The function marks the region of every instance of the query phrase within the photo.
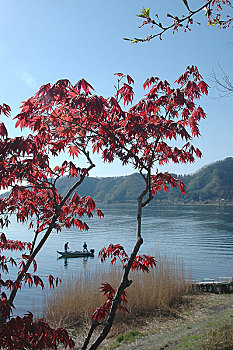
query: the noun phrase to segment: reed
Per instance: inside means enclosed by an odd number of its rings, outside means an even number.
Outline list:
[[[108,282],[116,289],[123,273],[120,267],[113,267],[106,271],[101,269],[97,269],[90,271],[79,272],[72,275],[65,281],[51,294],[44,299],[43,306],[43,312],[44,316],[49,323],[55,326],[64,326],[68,327],[81,325],[89,322],[94,308],[103,305],[104,298],[98,289],[102,282]],[[129,315],[118,311],[116,321],[121,321],[127,318],[135,318],[139,315],[142,316],[154,314],[159,311],[165,311],[190,290],[190,284],[185,280],[184,265],[182,261],[177,258],[170,257],[165,254],[161,256],[158,252],[156,256],[158,263],[156,269],[148,273],[136,272],[131,272],[130,278],[133,280],[133,284],[127,289],[128,302],[126,306],[131,311]]]

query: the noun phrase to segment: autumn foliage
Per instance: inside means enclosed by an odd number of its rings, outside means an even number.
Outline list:
[[[115,244],[117,245],[110,244],[108,248],[102,248],[99,253],[99,257],[103,263],[107,258],[111,258],[111,264],[112,264],[116,263],[117,259],[121,262],[123,270],[125,268],[129,260],[129,257],[122,246],[119,244]],[[139,255],[135,257],[135,258],[132,265],[131,270],[140,270],[148,273],[150,267],[152,268],[156,266],[156,262],[155,258],[147,255]]]
[[[92,86],[82,78],[74,86],[68,79],[60,80],[54,84],[43,85],[36,94],[22,104],[20,113],[15,117],[17,127],[29,129],[29,136],[9,138],[5,124],[0,123],[0,189],[10,189],[9,197],[0,199],[0,223],[3,228],[10,224],[12,213],[20,223],[27,223],[29,228],[33,228],[35,234],[30,243],[9,241],[2,233],[0,245],[1,250],[28,248],[28,254],[23,253],[20,264],[1,255],[0,260],[0,268],[7,273],[7,263],[17,265],[19,272],[15,281],[0,279],[1,287],[9,290],[9,297],[4,291],[0,297],[2,346],[10,349],[15,343],[15,349],[22,347],[41,349],[47,346],[55,348],[57,343],[61,342],[66,346],[73,347],[73,342],[64,330],[53,330],[42,320],[33,321],[31,313],[22,318],[11,318],[11,310],[15,296],[23,284],[44,286],[42,279],[35,274],[37,268],[35,258],[53,230],[59,231],[74,226],[81,230],[88,230],[88,226],[85,222],[85,217],[91,217],[95,214],[101,218],[103,213],[89,196],[80,196],[77,189],[95,166],[91,156],[95,153],[100,154],[104,162],[111,162],[118,157],[122,165],[131,164],[141,175],[145,182],[145,189],[138,198],[138,207],[136,241],[132,254],[128,256],[121,245],[111,245],[100,252],[101,259],[111,258],[112,264],[119,258],[123,267],[122,282],[115,291],[106,281],[99,289],[106,297],[106,304],[94,311],[91,329],[84,344],[83,349],[87,347],[94,329],[100,325],[99,319],[108,318],[100,336],[90,349],[96,349],[110,330],[117,309],[127,311],[126,304],[127,298],[125,289],[133,282],[128,279],[130,269],[147,272],[156,265],[155,258],[145,255],[137,255],[143,241],[141,231],[142,208],[147,205],[160,189],[165,191],[177,186],[181,192],[186,193],[183,183],[173,175],[159,171],[155,166],[165,164],[169,162],[180,163],[194,162],[196,156],[201,158],[201,151],[192,144],[193,139],[199,136],[199,122],[206,117],[205,111],[194,102],[208,92],[208,87],[195,66],[190,66],[176,81],[174,87],[166,81],[162,81],[157,77],[148,78],[143,85],[146,92],[145,96],[133,106],[134,94],[133,87],[134,81],[130,76],[116,73],[117,87],[115,95],[108,98],[96,95]],[[77,180],[63,196],[57,192],[56,181],[64,174]],[[48,274],[50,286],[56,286],[60,280]],[[3,103],[0,110],[5,116],[9,116],[10,108]],[[59,163],[59,155],[65,152],[71,157]],[[78,162],[80,158],[85,159],[86,165],[81,167]],[[55,166],[51,164],[51,157],[58,161]],[[32,264],[35,270],[30,274],[28,270]],[[181,140],[178,147],[176,143],[177,139]]]
[[[0,313],[1,317],[0,340],[0,347],[6,349],[42,349],[49,348],[56,349],[58,343],[63,343],[65,347],[73,348],[74,344],[67,331],[61,328],[53,329],[42,319],[34,320],[32,313],[29,313],[23,317],[11,317],[12,308],[14,308],[13,303],[9,301],[5,292],[2,291],[0,301]],[[18,250],[31,249],[31,244],[25,242],[9,240],[5,237],[4,233],[2,233],[0,243],[0,253],[4,250]],[[16,266],[23,272],[25,267],[23,259],[19,264],[15,259],[6,257],[3,255],[0,256],[0,269],[4,272],[8,272],[8,264]],[[44,289],[44,284],[40,277],[34,274],[24,273],[24,284],[28,283],[30,288],[34,282],[36,286],[40,285]],[[1,274],[0,277],[0,288],[4,287],[5,288],[11,290],[15,288],[20,290],[22,286],[22,282],[1,279]],[[50,286],[54,286],[54,278],[49,274],[49,280]],[[23,254],[21,258],[28,260],[30,256]],[[37,267],[35,260],[33,260],[34,272],[36,271]],[[58,278],[56,282],[58,284]]]

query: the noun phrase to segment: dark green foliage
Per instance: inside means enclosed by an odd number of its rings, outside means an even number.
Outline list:
[[[185,183],[187,195],[185,196],[180,194],[178,190],[174,189],[166,193],[160,192],[154,197],[157,202],[168,203],[223,203],[233,201],[233,158],[229,157],[222,161],[216,162],[204,167],[195,173],[191,175],[177,176]],[[79,191],[79,195],[90,195],[95,201],[105,203],[120,203],[124,202],[135,201],[142,190],[145,183],[139,174],[133,174],[128,176],[101,178],[95,178],[89,177],[81,185]],[[60,193],[64,193],[74,179],[70,179],[63,177],[57,183],[57,188]]]
[[[127,343],[131,342],[135,340],[135,337],[138,337],[142,335],[139,331],[135,330],[132,330],[130,331],[126,334],[121,334],[117,336],[116,341],[118,343]]]
[[[89,177],[80,185],[79,190],[79,195],[90,195],[95,201],[100,202],[109,203],[131,201],[136,201],[137,197],[142,191],[144,184],[143,180],[139,174],[133,174],[128,176],[115,177],[99,178],[93,178]],[[58,191],[62,194],[69,187],[72,180],[67,177],[62,177],[57,183],[57,187]]]
[[[203,168],[192,176],[187,177],[187,200],[202,201],[211,201],[209,202],[218,201],[233,201],[233,158],[226,158],[225,160],[214,163],[207,166]]]

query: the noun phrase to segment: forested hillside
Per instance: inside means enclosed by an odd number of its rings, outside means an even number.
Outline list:
[[[185,196],[181,195],[176,188],[166,193],[160,192],[155,196],[155,200],[166,203],[195,203],[202,202],[206,203],[223,202],[233,202],[233,158],[229,157],[222,161],[216,162],[202,168],[192,175],[180,176],[178,177],[185,183],[187,195]],[[144,185],[143,180],[139,174],[131,174],[133,175],[119,177],[97,178],[88,177],[80,187],[79,192],[80,195],[90,195],[96,202],[113,203],[120,202],[135,201],[138,195],[141,191]],[[59,192],[64,193],[72,180],[65,177],[58,181],[57,186]]]

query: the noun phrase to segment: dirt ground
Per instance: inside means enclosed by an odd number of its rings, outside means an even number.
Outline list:
[[[100,348],[106,350],[114,349],[121,350],[166,350],[164,349],[194,350],[199,349],[199,342],[205,337],[209,330],[220,327],[225,324],[229,324],[233,325],[233,294],[198,294],[200,295],[187,296],[182,304],[171,309],[167,310],[166,314],[159,313],[155,316],[146,317],[137,319],[136,322],[128,321],[114,326],[110,335]],[[73,329],[70,332],[76,344],[75,350],[80,349],[84,339],[85,333],[80,334],[77,330]]]

